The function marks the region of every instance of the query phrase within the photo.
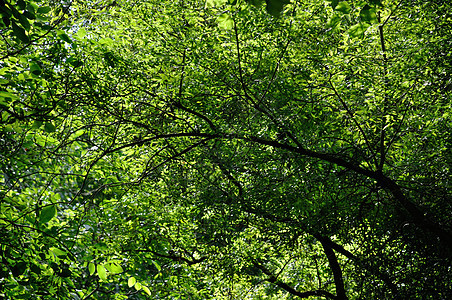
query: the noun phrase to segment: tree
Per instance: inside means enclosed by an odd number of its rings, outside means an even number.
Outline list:
[[[2,113],[1,146],[3,185],[0,206],[2,278],[0,292],[5,298],[82,299],[200,298],[277,299],[305,298],[348,299],[422,298],[443,299],[450,297],[452,243],[450,173],[451,158],[450,147],[450,5],[441,2],[323,1],[296,2],[266,1],[266,11],[258,7],[261,2],[195,1],[148,1],[106,1],[65,4],[8,2],[3,9],[0,109]],[[50,16],[43,20],[26,16],[35,11]],[[32,33],[42,27],[46,32]]]

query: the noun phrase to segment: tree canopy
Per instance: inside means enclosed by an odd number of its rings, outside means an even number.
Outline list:
[[[0,296],[7,299],[450,299],[452,295],[452,201],[451,178],[452,5],[448,1],[358,0],[338,1],[240,0],[110,1],[0,0],[0,254]]]

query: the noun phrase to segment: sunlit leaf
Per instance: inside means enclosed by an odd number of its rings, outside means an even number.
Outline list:
[[[106,270],[103,265],[98,264],[97,267],[97,274],[99,277],[101,279],[105,281],[107,280],[107,277]]]
[[[95,273],[96,267],[94,263],[90,262],[88,266],[90,276],[91,275],[93,275]]]
[[[136,281],[136,280],[134,277],[130,277],[128,280],[128,286],[131,287],[135,285]]]

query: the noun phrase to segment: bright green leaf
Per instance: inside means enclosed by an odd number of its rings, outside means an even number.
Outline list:
[[[88,266],[90,276],[91,274],[92,276],[95,272],[95,268],[96,268],[94,263],[90,262]]]
[[[142,287],[142,286],[140,282],[136,282],[134,286],[134,287],[138,292]]]
[[[49,250],[54,254],[59,257],[62,257],[67,255],[67,252],[55,247],[51,247]]]
[[[83,39],[86,35],[87,34],[85,29],[84,28],[80,28],[82,29],[78,30],[76,34],[79,39]]]
[[[110,264],[110,270],[111,272],[116,274],[121,273],[123,272],[123,268],[121,266],[114,263],[112,264]]]
[[[144,292],[150,296],[152,295],[148,287],[143,285],[142,288]]]
[[[136,280],[134,277],[130,277],[128,280],[128,286],[131,287],[135,285],[136,281]]]
[[[103,265],[98,264],[97,267],[97,274],[99,277],[101,279],[105,281],[107,280],[107,277],[106,270]]]
[[[217,19],[218,24],[221,29],[228,30],[232,29],[234,24],[232,19],[230,15],[225,13],[226,14],[221,14]]]

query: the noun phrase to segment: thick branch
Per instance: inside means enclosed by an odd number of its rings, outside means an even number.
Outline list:
[[[336,288],[336,295],[337,293],[336,299],[348,299],[346,295],[345,290],[342,273],[342,270],[337,260],[337,258],[333,250],[328,243],[324,243],[325,242],[320,241],[323,247],[325,253],[329,262],[330,267],[333,273],[334,280]]]

